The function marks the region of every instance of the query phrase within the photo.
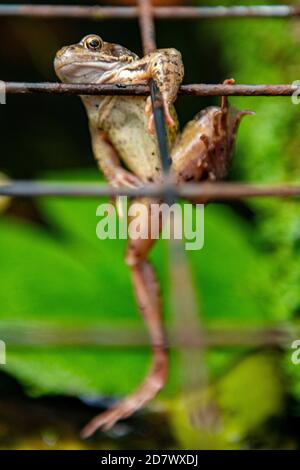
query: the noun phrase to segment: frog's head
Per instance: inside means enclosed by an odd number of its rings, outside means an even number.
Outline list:
[[[55,58],[54,65],[56,73],[62,82],[77,83],[96,83],[100,82],[103,75],[108,72],[110,73],[122,67],[122,66],[138,59],[138,56],[127,49],[119,45],[105,42],[97,35],[92,34],[85,37],[77,44],[66,46],[58,51]]]

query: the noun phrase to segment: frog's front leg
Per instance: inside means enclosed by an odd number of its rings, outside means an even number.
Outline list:
[[[167,49],[160,49],[150,53],[140,59],[134,61],[121,67],[119,70],[105,73],[101,79],[101,83],[109,83],[116,84],[120,83],[127,84],[139,84],[148,83],[150,79],[153,79],[157,85],[162,95],[166,120],[168,125],[174,126],[175,122],[170,111],[170,107],[176,99],[179,87],[183,79],[184,73],[184,69],[180,52],[173,48]],[[148,118],[148,125],[149,129],[153,134],[154,130],[151,97],[148,97],[146,103],[145,111]]]
[[[164,106],[165,117],[168,125],[173,127],[175,123],[170,111],[170,107],[174,102],[176,100],[179,88],[184,76],[184,69],[180,52],[175,49],[171,48],[156,51],[149,54],[143,59],[148,63],[148,79],[152,78],[157,85],[162,95]],[[145,111],[148,118],[150,132],[154,133],[154,122],[151,98],[149,96],[147,99]]]
[[[141,180],[132,173],[126,170],[121,164],[120,159],[115,149],[109,140],[105,132],[100,129],[90,121],[90,130],[93,153],[97,163],[100,169],[103,173],[106,179],[113,187],[118,188],[123,186],[130,187],[137,187],[142,185]]]
[[[105,132],[98,128],[96,124],[95,125],[91,119],[90,124],[90,130],[93,153],[99,168],[102,172],[110,185],[116,188],[126,187],[135,188],[141,186],[142,182],[132,173],[124,168],[121,164],[120,159],[115,149],[109,140]],[[115,200],[118,213],[122,218],[122,205],[119,203],[121,198],[117,197],[112,199]]]
[[[155,242],[158,235],[161,229],[160,221],[155,220],[152,227],[151,212],[151,204],[160,202],[147,198],[134,201],[141,203],[147,210],[147,216],[144,222],[147,233],[147,238],[129,239],[126,257],[126,262],[132,273],[132,280],[139,309],[142,316],[149,330],[153,352],[152,361],[149,372],[143,382],[137,390],[115,406],[107,411],[95,417],[82,431],[82,436],[87,437],[94,433],[98,428],[108,429],[112,427],[117,421],[128,417],[147,403],[154,398],[164,385],[167,379],[168,367],[168,360],[165,341],[165,332],[163,326],[161,314],[161,306],[159,289],[154,270],[147,258],[149,251]],[[140,232],[143,233],[143,226]]]

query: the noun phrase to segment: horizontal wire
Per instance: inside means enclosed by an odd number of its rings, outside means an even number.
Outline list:
[[[78,95],[83,94],[92,95],[96,94],[105,95],[150,95],[150,90],[148,85],[109,85],[87,84],[73,84],[45,82],[37,83],[15,82],[0,82],[3,88],[7,94],[47,93],[56,94]],[[243,84],[239,85],[209,84],[187,84],[181,86],[178,93],[182,95],[199,96],[290,96],[296,93],[300,90],[300,86],[289,84],[270,84],[248,85]]]
[[[124,19],[133,19],[139,17],[139,8],[135,6],[122,7],[118,6],[87,6],[65,5],[30,5],[2,4],[0,7],[0,16],[5,16],[9,17],[13,16],[47,18],[87,18],[93,20],[101,20],[117,18]],[[165,6],[152,8],[154,17],[162,19],[174,19],[178,18],[183,19],[212,18],[247,18],[286,17],[300,16],[300,8],[296,6],[282,5],[259,5],[257,6],[239,6],[225,7],[221,6],[205,7],[175,6],[169,7]]]
[[[129,328],[125,326],[112,328],[98,326],[77,328],[65,326],[31,325],[29,324],[25,326],[15,325],[8,326],[4,325],[0,327],[0,334],[1,340],[6,342],[9,347],[17,346],[26,347],[74,347],[78,346],[103,347],[146,347],[150,345],[150,340],[146,332],[141,327]],[[293,340],[300,337],[300,328],[287,325],[268,328],[205,328],[200,336],[191,332],[188,337],[179,337],[174,329],[168,328],[167,346],[171,348],[176,347],[197,348],[205,346],[213,347],[266,346],[278,345],[284,347],[291,344]]]
[[[0,195],[4,196],[29,197],[55,196],[78,197],[129,196],[129,197],[144,196],[164,196],[170,192],[178,197],[187,198],[192,198],[194,202],[206,200],[231,200],[244,198],[261,197],[300,197],[300,185],[292,184],[263,185],[259,184],[250,184],[219,182],[188,183],[178,186],[167,184],[158,185],[154,184],[149,184],[136,188],[114,188],[106,184],[100,183],[41,182],[35,181],[23,181],[19,180],[7,184],[2,183],[0,186]]]

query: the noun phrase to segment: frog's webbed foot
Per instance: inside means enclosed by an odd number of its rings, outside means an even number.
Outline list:
[[[221,99],[221,109],[224,115],[225,114],[228,112],[229,105],[228,96],[222,96]],[[223,85],[233,85],[235,84],[235,80],[232,78],[230,79],[226,79],[223,81]]]
[[[81,432],[82,438],[87,438],[93,434],[98,429],[108,430],[114,426],[117,421],[124,419],[130,416],[154,398],[164,385],[167,377],[167,363],[165,353],[161,353],[159,349],[148,376],[138,390],[112,408],[103,413],[99,414],[88,423]]]
[[[222,113],[221,122],[222,122],[225,129],[226,125],[226,121],[227,117],[230,112],[234,117],[235,124],[234,127],[237,128],[242,118],[247,115],[255,115],[255,112],[254,112],[250,110],[238,110],[234,108],[232,108],[229,104],[228,96],[222,96],[221,99],[221,115]],[[223,82],[224,85],[234,85],[235,81],[232,77],[231,79],[225,79]]]
[[[199,181],[208,180],[212,181],[223,179],[227,174],[229,169],[235,141],[239,124],[243,116],[253,114],[252,111],[236,109],[229,104],[227,96],[221,96],[221,107],[210,107],[197,114],[194,119],[187,124],[183,130],[179,138],[171,150],[171,158],[172,162],[171,169],[178,184],[188,181]],[[224,80],[224,85],[234,85],[234,79]],[[204,203],[207,201],[197,198],[198,202]]]

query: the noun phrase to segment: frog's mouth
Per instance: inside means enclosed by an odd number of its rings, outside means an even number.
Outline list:
[[[60,58],[56,58],[54,64],[55,69],[58,76],[62,81],[71,82],[87,82],[92,83],[99,82],[104,74],[113,70],[117,70],[119,64],[115,61],[100,61],[78,60],[74,61],[63,60]]]

